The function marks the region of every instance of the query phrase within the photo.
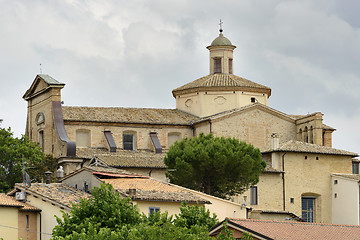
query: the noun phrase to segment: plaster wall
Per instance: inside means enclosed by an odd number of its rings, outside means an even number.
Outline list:
[[[330,223],[332,222],[332,188],[331,173],[351,173],[352,169],[352,157],[347,156],[316,154],[300,153],[288,153],[284,156],[285,182],[285,189],[286,193],[285,198],[285,210],[296,214],[297,216],[301,216],[301,200],[302,196],[312,196],[316,197],[315,202],[316,206],[315,213],[315,222]],[[294,203],[290,203],[290,198],[294,198]]]
[[[41,239],[44,240],[49,240],[51,237],[52,232],[53,228],[57,225],[56,218],[54,217],[55,215],[61,218],[62,218],[62,213],[60,212],[61,210],[67,212],[69,211],[65,209],[61,209],[60,207],[40,198],[33,197],[35,196],[33,195],[27,194],[27,203],[38,208],[42,210],[41,215],[41,230],[43,234],[41,235]]]
[[[359,213],[360,215],[359,202],[359,183],[357,180],[353,180],[345,178],[338,176],[332,176],[332,182],[331,180],[332,190],[332,197],[331,195],[332,203],[332,223],[337,224],[343,224],[360,225]]]
[[[18,239],[18,208],[12,207],[0,207],[0,238],[2,238],[5,240],[11,240]],[[9,227],[4,227],[7,226]]]
[[[255,101],[260,103],[266,105],[268,104],[267,99],[268,98],[267,94],[257,93],[253,92],[235,91],[220,91],[202,91],[195,93],[190,93],[181,95],[176,98],[177,109],[179,109],[189,113],[200,117],[204,117],[216,114],[221,112],[238,108],[248,105],[252,104],[251,98],[255,98]]]
[[[259,177],[259,181],[257,185],[256,183],[258,194],[258,203],[255,205],[251,205],[251,199],[250,188],[242,194],[234,198],[235,202],[242,203],[245,195],[247,206],[252,208],[254,210],[271,210],[282,211],[283,202],[282,193],[282,177],[280,173],[262,173]]]
[[[149,207],[159,207],[161,212],[163,213],[166,211],[171,215],[179,214],[180,212],[181,203],[177,202],[171,202],[151,201],[133,201],[134,204],[138,204],[137,205],[140,211],[141,212],[147,215],[149,214]],[[200,204],[201,207],[204,204]],[[193,204],[188,204],[191,205],[195,205]]]

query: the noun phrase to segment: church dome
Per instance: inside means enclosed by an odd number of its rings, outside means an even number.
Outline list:
[[[232,45],[231,41],[227,38],[223,36],[222,32],[220,32],[219,36],[213,40],[210,46],[222,46],[227,45],[232,46]]]

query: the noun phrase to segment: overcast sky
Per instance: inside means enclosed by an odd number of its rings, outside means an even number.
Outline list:
[[[212,1],[128,0],[124,1],[36,0],[0,0],[0,71],[1,75],[0,100],[0,119],[4,119],[1,127],[10,127],[17,137],[25,132],[27,102],[21,98],[39,72],[49,75],[66,85],[62,92],[62,99],[67,106],[97,106],[175,108],[175,100],[170,91],[209,73],[208,51],[206,47],[218,36],[219,18],[223,21],[224,34],[237,46],[234,53],[234,74],[273,88],[268,106],[289,114],[305,114],[319,111],[323,113],[324,123],[337,129],[333,136],[333,147],[360,153],[360,13],[360,0],[252,0]]]

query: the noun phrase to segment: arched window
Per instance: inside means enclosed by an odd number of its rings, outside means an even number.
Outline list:
[[[76,131],[76,146],[79,147],[91,147],[91,131],[87,129],[79,129],[77,130]]]
[[[298,135],[298,140],[301,141],[302,141],[303,137],[303,132],[301,128],[300,129]]]
[[[168,148],[177,141],[180,141],[181,137],[181,134],[178,132],[172,132],[168,133]]]
[[[229,74],[232,74],[233,72],[233,59],[229,59],[229,63],[228,61],[229,65]]]
[[[214,73],[221,73],[221,58],[214,58]]]
[[[311,144],[315,143],[313,141],[313,128],[314,127],[310,126],[309,133],[309,143],[313,143]]]
[[[304,140],[302,141],[307,142],[308,142],[309,138],[308,140],[308,129],[306,126],[304,129]]]
[[[136,132],[134,131],[124,131],[123,134],[123,149],[126,150],[136,150],[137,148],[137,143]]]

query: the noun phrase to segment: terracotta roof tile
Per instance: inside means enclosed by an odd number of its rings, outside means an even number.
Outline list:
[[[14,197],[5,195],[4,193],[0,193],[0,206],[11,207],[16,207],[20,208],[20,211],[41,211],[41,210],[29,204],[21,202],[15,199]]]
[[[231,74],[210,74],[182,86],[173,90],[173,95],[178,92],[186,90],[205,88],[203,89],[218,88],[230,88],[233,90],[240,90],[244,88],[258,89],[268,93],[270,96],[271,89],[263,85],[259,84],[238,76]]]
[[[273,150],[271,149],[265,149],[262,151],[263,153],[274,152],[296,152],[313,153],[326,154],[337,155],[354,156],[352,157],[358,156],[358,154],[351,152],[343,150],[341,150],[329,147],[322,146],[314,144],[307,143],[299,141],[295,141],[291,140],[283,144],[278,148]]]
[[[64,207],[71,208],[73,203],[75,204],[79,202],[81,198],[88,198],[92,196],[85,192],[72,187],[62,183],[53,183],[49,184],[41,183],[32,183],[30,188],[27,188],[26,191],[31,194],[35,195],[42,198],[46,201],[47,200],[55,202],[63,206]],[[15,185],[15,189],[24,190],[23,184],[17,183]]]
[[[117,152],[110,152],[104,149],[82,148],[77,148],[77,157],[92,159],[95,155],[98,160],[105,162],[108,166],[117,167],[134,167],[157,168],[167,168],[163,160],[166,154],[166,153],[157,154],[153,152],[144,150],[117,150]]]
[[[75,121],[98,122],[126,123],[154,124],[186,125],[190,125],[190,122],[199,118],[195,116],[176,109],[166,109],[144,108],[130,108],[108,107],[78,107],[62,106],[64,121]]]
[[[291,221],[287,222],[277,221],[264,220],[246,219],[239,219],[229,218],[229,223],[234,223],[239,226],[249,229],[255,232],[266,236],[270,239],[288,240],[289,239],[301,239],[305,240],[320,239],[328,240],[339,239],[345,239],[350,240],[354,239],[359,239],[360,233],[360,226],[356,225],[341,225],[333,224],[315,223],[295,222]]]
[[[174,187],[169,184],[153,179],[147,178],[117,178],[115,179],[103,179],[106,183],[110,183],[117,190],[124,195],[132,197],[133,200],[164,201],[169,202],[189,202],[193,203],[197,202],[202,203],[208,203],[210,202],[197,196],[189,191],[184,190]],[[129,189],[136,189],[136,194],[130,196]]]

